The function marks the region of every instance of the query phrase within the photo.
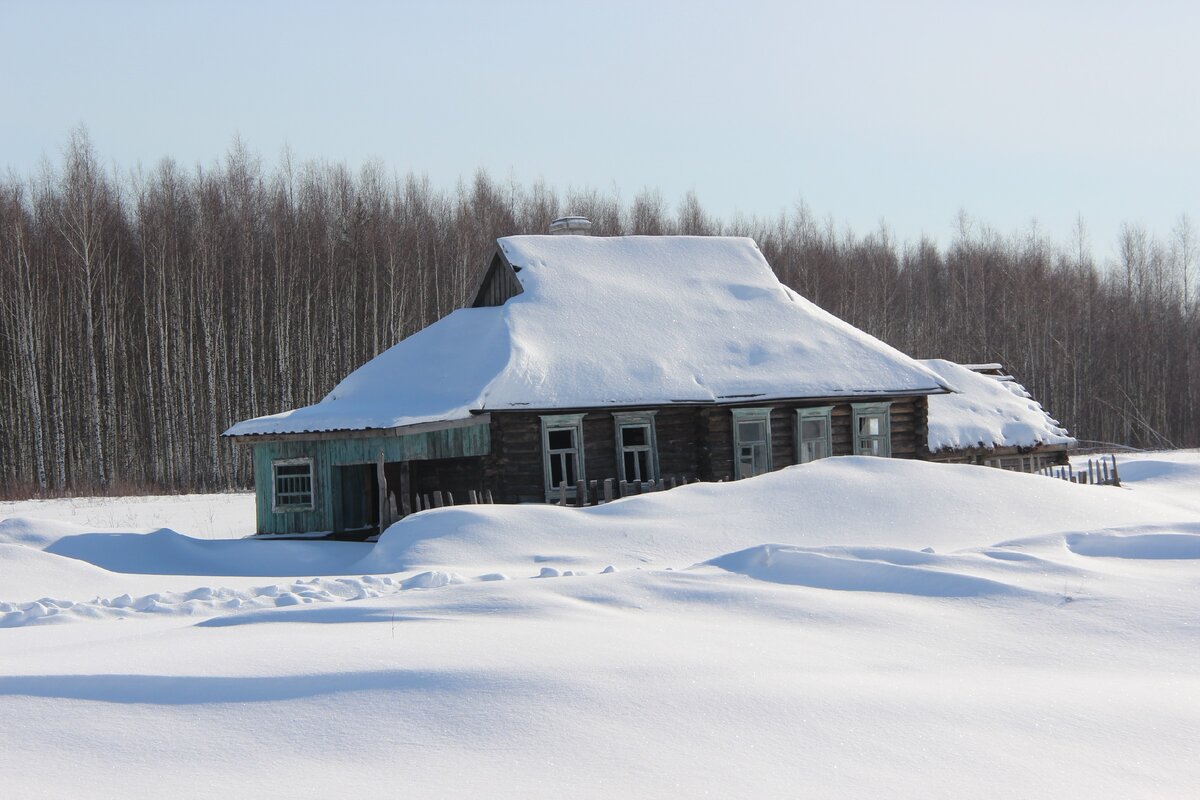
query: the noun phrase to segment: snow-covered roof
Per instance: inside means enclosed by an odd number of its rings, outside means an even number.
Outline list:
[[[951,449],[1011,447],[1030,447],[1038,445],[1069,445],[1076,441],[1042,407],[1023,386],[1007,375],[981,374],[981,370],[999,371],[1002,365],[962,365],[947,360],[933,359],[920,362],[959,390],[956,394],[929,397],[928,420],[928,446],[931,453]]]
[[[461,309],[407,338],[353,372],[316,405],[236,424],[225,435],[270,434],[384,428],[463,418],[475,411],[607,407],[930,393],[949,389],[939,377],[907,356],[823,310],[781,284],[752,240],[732,237],[665,237],[515,236],[497,240],[503,256],[516,269],[523,291],[501,306]]]

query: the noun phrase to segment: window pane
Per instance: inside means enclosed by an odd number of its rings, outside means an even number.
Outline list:
[[[753,468],[753,447],[742,447],[739,451],[739,456],[737,466],[737,478],[743,478],[751,477],[754,475]]]
[[[824,438],[825,434],[825,421],[818,419],[806,419],[802,421],[802,438],[808,440],[813,439]]]
[[[766,447],[754,447],[754,464],[755,474],[763,474],[769,470],[766,460]]]
[[[568,486],[573,488],[577,480],[575,467],[576,465],[574,454],[563,454],[562,457],[565,463],[565,476]]]
[[[648,429],[644,426],[632,426],[630,427],[622,427],[621,431],[622,437],[622,444],[627,447],[634,446],[645,446],[649,444]]]
[[[548,442],[551,450],[561,450],[574,449],[574,429],[560,429],[548,431]]]
[[[755,421],[753,422],[742,422],[738,424],[738,437],[740,442],[750,442],[765,441],[765,423],[761,421]]]
[[[638,472],[638,480],[650,480],[652,477],[649,466],[649,451],[643,450],[635,453]]]
[[[878,436],[881,432],[881,418],[875,414],[871,416],[865,416],[860,418],[859,423],[860,433],[863,435]]]
[[[552,488],[558,487],[563,480],[564,469],[563,468],[563,460],[568,457],[564,454],[554,454],[550,456],[551,478],[551,484]]]

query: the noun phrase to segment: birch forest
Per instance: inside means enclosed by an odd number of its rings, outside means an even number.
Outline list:
[[[219,436],[232,422],[319,401],[347,373],[395,342],[468,302],[500,236],[544,232],[552,218],[570,213],[590,217],[594,234],[723,234],[752,236],[783,281],[818,304],[909,354],[971,363],[1000,361],[1079,439],[1148,448],[1200,446],[1200,303],[1197,299],[1196,237],[1188,220],[1167,221],[1170,233],[1156,237],[1134,224],[1123,227],[1110,257],[1098,263],[1082,221],[1071,242],[1051,241],[1035,228],[1004,235],[963,214],[949,242],[898,242],[885,226],[870,232],[850,232],[801,205],[771,218],[716,219],[690,194],[671,204],[651,189],[632,196],[501,182],[482,172],[450,189],[376,162],[354,171],[339,163],[294,163],[285,156],[272,166],[236,143],[221,162],[201,169],[164,160],[152,168],[127,169],[106,164],[80,129],[57,161],[32,174],[0,177],[0,497],[69,493],[215,490],[249,485],[249,457]],[[653,322],[623,335],[654,347]]]

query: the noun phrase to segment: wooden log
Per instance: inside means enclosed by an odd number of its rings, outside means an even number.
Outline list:
[[[619,486],[619,496],[623,498],[629,495],[629,485],[627,480],[621,480]]]
[[[424,506],[426,510],[433,508],[430,495],[429,493],[424,493],[423,498],[424,502]]]
[[[567,485],[564,479],[559,485],[559,505],[566,508],[568,499],[567,492]]]
[[[476,490],[470,489],[467,493],[467,503],[473,505],[478,503],[478,500]]]
[[[584,507],[588,505],[588,496],[587,487],[584,481],[577,481],[575,487],[576,492],[575,503],[576,507]]]
[[[443,507],[443,496],[441,490],[435,490],[432,494],[433,504],[434,502],[434,508],[439,508]]]
[[[614,498],[614,493],[613,478],[608,478],[604,480],[603,488],[604,498],[604,502],[611,502]]]
[[[590,502],[597,505],[600,504],[601,500],[598,490],[598,481],[594,479],[588,482],[588,495]]]
[[[494,502],[492,493],[490,489],[486,489],[485,492],[485,504],[493,504]]]
[[[454,501],[452,493],[448,490],[445,494],[446,496],[446,506],[454,506]]]

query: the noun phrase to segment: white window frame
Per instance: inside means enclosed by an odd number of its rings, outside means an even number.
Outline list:
[[[316,478],[314,466],[314,459],[310,457],[301,458],[277,459],[272,461],[271,487],[272,491],[272,513],[286,513],[312,511],[315,507],[317,497],[316,488]],[[309,498],[309,503],[280,503],[278,467],[283,466],[290,467],[304,465],[308,466]],[[303,494],[303,492],[282,493],[286,494]]]
[[[586,414],[546,415],[541,417],[541,430],[544,474],[545,494],[547,503],[561,498],[559,485],[551,485],[552,476],[551,461],[553,456],[568,453],[574,453],[575,477],[577,482],[586,482],[584,459],[583,419]],[[571,430],[574,434],[574,448],[567,450],[559,450],[552,453],[549,444],[549,433],[561,430]],[[568,483],[567,488],[567,499],[573,499],[577,496],[575,483]]]
[[[879,403],[858,403],[852,404],[852,430],[855,455],[866,455],[882,457],[891,457],[890,409],[891,401]],[[862,435],[860,421],[871,417],[877,417],[881,418],[880,433],[875,435]],[[878,441],[880,445],[878,453],[873,453],[867,443]]]
[[[616,455],[620,480],[631,482],[658,481],[660,474],[655,419],[656,411],[640,411],[636,412],[613,412],[615,435]],[[628,451],[647,452],[647,459],[649,475],[639,477],[627,475],[625,465],[625,456]],[[639,446],[625,446],[622,433],[624,428],[647,428],[647,444]]]
[[[796,413],[795,449],[796,457],[796,463],[807,463],[815,459],[804,459],[804,444],[811,440],[804,438],[803,425],[804,421],[819,420],[824,421],[824,435],[818,440],[823,443],[825,454],[819,458],[826,458],[832,456],[832,406],[797,408]]]
[[[735,480],[741,478],[739,467],[740,461],[740,451],[743,446],[740,435],[740,424],[751,422],[764,422],[765,442],[753,442],[749,444],[762,444],[765,452],[764,460],[766,467],[763,473],[755,473],[756,476],[773,470],[773,460],[771,444],[772,435],[771,424],[771,407],[759,407],[755,408],[742,408],[732,409],[733,425],[733,471]]]

